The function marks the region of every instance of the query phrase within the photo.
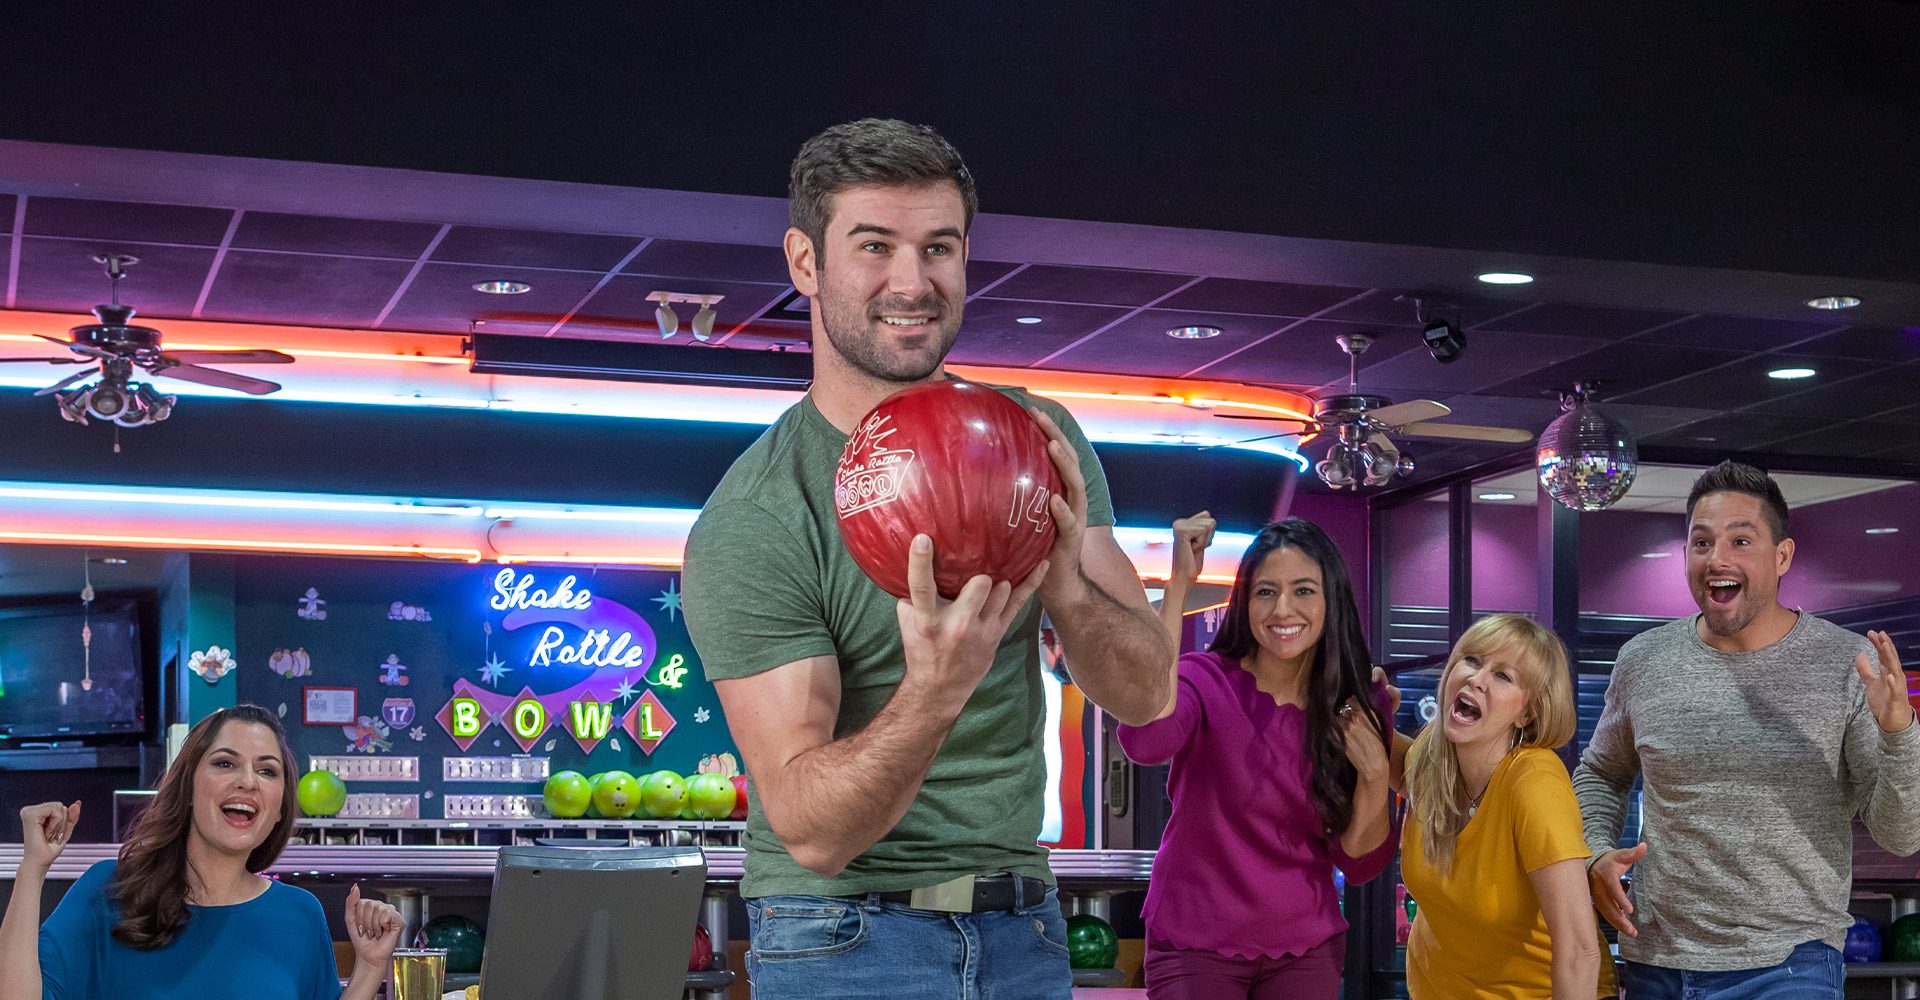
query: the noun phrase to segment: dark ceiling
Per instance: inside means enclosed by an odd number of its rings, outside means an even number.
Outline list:
[[[958,361],[1333,388],[1345,372],[1335,333],[1380,332],[1360,374],[1363,390],[1444,401],[1457,421],[1541,429],[1572,380],[1593,379],[1644,446],[1920,464],[1920,134],[1920,93],[1906,71],[1920,36],[1920,4],[1847,0],[1829,4],[1552,6],[1288,5],[1245,16],[1141,5],[1101,10],[1097,24],[1047,5],[987,3],[923,9],[703,7],[698,15],[623,8],[588,22],[551,10],[463,8],[462,17],[373,17],[320,10],[207,23],[155,11],[39,8],[18,13],[0,83],[35,99],[0,102],[0,230],[6,249],[6,307],[83,314],[106,288],[90,256],[111,249],[143,258],[123,290],[142,315],[462,333],[477,321],[493,332],[562,337],[650,338],[654,289],[724,293],[718,327],[732,348],[805,340],[779,253],[786,165],[799,141],[831,122],[877,113],[936,123],[965,151],[984,193]],[[1443,367],[1421,350],[1409,294],[1453,304],[1469,333],[1464,358]],[[1499,457],[1500,447],[1418,444],[1423,478]],[[1526,269],[1542,278],[1527,290],[1485,290],[1470,278],[1486,268]],[[1850,314],[1817,314],[1803,299],[1845,291],[1868,301]],[[488,277],[527,280],[531,293],[500,301],[470,290]],[[1214,340],[1172,341],[1164,330],[1198,321],[1223,329]],[[1779,383],[1764,373],[1792,365],[1817,369],[1814,379]]]
[[[1626,0],[1603,4],[1038,4],[989,1],[955,4],[462,5],[444,8],[267,5],[190,18],[163,4],[26,4],[8,14],[1,138],[779,197],[793,149],[826,124],[876,114],[936,124],[967,153],[989,210],[1012,214],[1399,244],[1906,281],[1920,278],[1920,94],[1911,72],[1920,41],[1920,5],[1886,0],[1688,4]]]

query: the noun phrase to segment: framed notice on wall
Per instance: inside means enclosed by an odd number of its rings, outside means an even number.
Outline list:
[[[350,687],[332,687],[308,686],[303,688],[303,724],[308,725],[351,725],[357,722],[357,689]]]

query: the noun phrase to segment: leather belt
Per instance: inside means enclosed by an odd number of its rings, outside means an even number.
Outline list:
[[[976,913],[1013,909],[1034,904],[1042,900],[1049,885],[1040,879],[1007,873],[981,876],[961,876],[933,886],[909,890],[866,893],[849,898],[871,899],[905,905],[915,909],[961,913]]]

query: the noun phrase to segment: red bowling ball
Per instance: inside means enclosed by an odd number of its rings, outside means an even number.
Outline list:
[[[1048,554],[1056,534],[1048,501],[1062,489],[1059,475],[1047,453],[1047,435],[1018,403],[988,386],[949,379],[910,387],[891,395],[861,419],[843,451],[835,478],[835,500],[841,535],[855,561],[880,587],[897,597],[907,597],[907,556],[912,537],[923,532],[933,539],[937,589],[942,597],[953,599],[967,580],[978,574],[1018,583]]]

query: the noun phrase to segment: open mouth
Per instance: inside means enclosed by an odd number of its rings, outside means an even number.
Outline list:
[[[240,828],[248,828],[256,822],[258,817],[258,809],[254,805],[244,802],[230,802],[222,804],[221,811],[223,816],[230,825]]]
[[[1722,606],[1730,604],[1736,600],[1744,588],[1738,581],[1723,580],[1709,580],[1706,587],[1706,593],[1708,601],[1713,604]]]
[[[1450,720],[1461,726],[1470,726],[1478,722],[1483,716],[1483,711],[1471,697],[1463,693],[1455,697],[1449,711]]]

